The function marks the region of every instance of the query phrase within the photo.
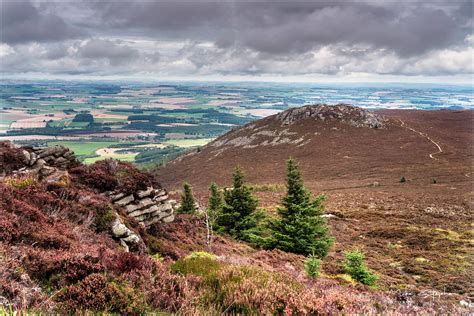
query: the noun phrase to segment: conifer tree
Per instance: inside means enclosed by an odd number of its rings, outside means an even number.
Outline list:
[[[257,200],[252,195],[251,189],[244,184],[244,176],[241,169],[238,165],[233,172],[233,188],[225,191],[224,197],[225,203],[222,208],[222,212],[217,221],[220,231],[228,233],[238,239],[242,239],[244,230],[251,228],[247,226],[252,225],[252,221],[248,220],[250,215],[256,210],[257,204]]]
[[[221,192],[220,192],[218,187],[215,183],[211,183],[210,188],[209,186],[210,194],[210,195],[208,203],[208,208],[210,213],[218,215],[221,211],[223,206],[223,201]]]
[[[183,193],[181,196],[181,205],[179,209],[178,208],[178,213],[187,214],[194,214],[196,210],[195,202],[190,184],[186,183],[184,183],[183,188]]]
[[[215,228],[217,219],[218,219],[222,212],[223,202],[222,195],[218,187],[215,183],[211,183],[209,188],[210,192],[208,203],[208,207],[205,212],[205,216],[207,231],[207,244],[210,251],[212,250],[212,245],[214,233]]]
[[[327,253],[332,243],[332,239],[329,235],[328,228],[325,219],[321,217],[324,210],[323,200],[325,196],[321,195],[312,200],[310,192],[304,186],[303,180],[297,162],[291,158],[287,162],[287,193],[282,199],[282,207],[278,208],[279,218],[270,223],[270,229],[272,233],[272,237],[270,243],[271,247],[280,249],[285,251],[303,254],[314,254],[321,258],[327,255]]]

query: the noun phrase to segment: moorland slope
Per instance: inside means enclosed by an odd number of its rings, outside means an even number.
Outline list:
[[[472,218],[472,111],[441,110],[437,111],[403,110],[381,110],[372,112],[346,105],[313,105],[289,110],[251,123],[227,133],[199,150],[177,159],[155,172],[165,187],[176,190],[186,181],[192,184],[198,195],[206,196],[209,183],[214,181],[223,186],[230,185],[232,168],[239,164],[246,173],[248,181],[253,184],[261,206],[273,213],[284,191],[285,160],[292,156],[300,163],[306,186],[315,194],[322,193],[327,195],[326,203],[332,229],[337,241],[326,261],[326,269],[334,273],[341,272],[334,264],[346,249],[360,248],[367,252],[370,267],[382,276],[381,283],[390,288],[404,288],[466,294],[471,293],[472,262],[469,249],[472,244],[471,222]]]

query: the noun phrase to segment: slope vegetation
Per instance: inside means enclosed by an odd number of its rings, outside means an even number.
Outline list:
[[[165,188],[177,190],[185,180],[193,185],[197,193],[205,197],[209,183],[213,181],[226,187],[230,184],[232,168],[236,165],[242,166],[250,183],[253,183],[262,207],[273,213],[283,192],[285,160],[291,156],[300,162],[307,187],[314,193],[325,193],[332,232],[337,239],[325,267],[333,273],[340,273],[339,268],[331,263],[340,259],[342,251],[358,248],[366,251],[369,266],[381,275],[381,284],[392,289],[409,289],[413,291],[432,291],[471,294],[472,264],[469,250],[472,243],[471,217],[472,203],[472,111],[450,111],[384,110],[372,112],[346,105],[314,105],[286,111],[243,126],[220,137],[200,150],[179,158],[155,172]]]

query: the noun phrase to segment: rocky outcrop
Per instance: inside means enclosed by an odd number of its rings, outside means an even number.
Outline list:
[[[59,185],[63,187],[68,185],[72,182],[68,169],[82,165],[76,158],[73,152],[66,147],[62,146],[55,146],[43,148],[35,148],[26,146],[22,147],[9,143],[3,145],[3,155],[0,155],[3,160],[8,159],[5,154],[7,152],[14,152],[15,164],[10,168],[11,172],[5,174],[5,169],[2,176],[13,175],[18,175],[32,177],[38,180],[46,183]],[[174,220],[174,212],[176,201],[169,199],[167,192],[163,189],[157,189],[153,187],[149,187],[145,190],[141,190],[131,193],[124,193],[119,190],[104,193],[111,201],[115,207],[114,209],[123,209],[128,217],[135,219],[137,222],[147,228],[154,224],[161,222],[165,224]],[[125,225],[125,219],[118,213],[114,211],[115,218],[112,223],[111,228],[112,235],[117,238],[126,251],[133,249],[139,248],[143,243],[141,236]]]
[[[69,148],[63,146],[58,145],[44,148],[20,147],[21,151],[20,159],[24,166],[20,168],[15,172],[20,173],[28,173],[36,176],[39,178],[45,178],[53,174],[59,170],[63,171],[79,163],[74,154]]]
[[[320,121],[335,120],[356,127],[381,128],[385,128],[385,121],[383,117],[365,109],[358,107],[346,104],[329,105],[323,104],[319,104],[315,105],[309,105],[297,108],[293,108],[277,114],[277,119],[281,121],[283,125],[290,125],[297,121],[309,118],[313,118]]]
[[[174,200],[170,200],[166,191],[162,189],[157,189],[150,187],[145,190],[139,191],[129,195],[119,192],[109,192],[108,194],[114,204],[115,205],[123,208],[129,217],[133,218],[146,227],[152,226],[150,225],[160,222],[168,223],[174,220],[174,211],[176,203]]]

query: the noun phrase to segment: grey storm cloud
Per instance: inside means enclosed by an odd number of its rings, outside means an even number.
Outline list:
[[[0,4],[0,27],[1,31],[0,41],[12,44],[34,41],[44,42],[45,41],[58,41],[78,37],[86,34],[83,30],[79,29],[67,24],[63,18],[56,14],[50,12],[46,12],[26,1],[2,1]]]
[[[114,62],[120,62],[135,58],[139,56],[139,51],[126,45],[122,45],[119,41],[115,41],[99,39],[91,39],[78,48],[78,52],[79,56],[83,58],[96,59],[105,58],[110,60]]]
[[[124,30],[141,30],[148,36],[165,36],[199,40],[211,40],[223,47],[239,45],[270,54],[302,53],[319,46],[336,43],[367,44],[377,47],[390,49],[403,56],[420,54],[430,50],[449,46],[463,40],[468,30],[459,24],[462,15],[466,16],[467,1],[445,6],[427,6],[423,3],[410,2],[406,5],[390,1],[386,4],[374,2],[350,2],[346,1],[316,2],[247,2],[154,2],[100,2],[94,4],[95,19],[97,23],[111,29]],[[452,6],[459,8],[453,10]]]
[[[392,50],[403,56],[420,54],[430,50],[449,46],[463,40],[469,29],[459,24],[470,15],[466,12],[473,7],[470,1],[456,2],[449,5],[437,5],[429,6],[422,2],[380,2],[352,2],[348,1],[314,2],[289,1],[285,2],[270,2],[230,1],[226,2],[140,1],[98,1],[94,2],[72,2],[64,5],[34,6],[28,2],[4,2],[2,8],[2,41],[9,43],[60,40],[79,36],[89,32],[96,36],[102,33],[123,34],[212,41],[223,47],[238,45],[269,54],[303,53],[319,46],[336,43],[365,44]],[[73,19],[74,11],[89,11],[91,15],[81,20]],[[68,25],[67,20],[74,21],[76,25]],[[69,10],[60,10],[65,6],[70,6]]]
[[[37,71],[73,73],[162,73],[166,75],[192,75],[233,74],[254,75],[275,73],[280,74],[309,74],[314,73],[334,75],[356,72],[380,74],[430,75],[464,73],[472,73],[472,47],[474,40],[472,33],[473,12],[472,1],[375,1],[371,0],[297,1],[132,1],[95,1],[91,0],[61,1],[26,0],[10,1],[0,0],[1,21],[0,36],[0,55],[2,72]]]

